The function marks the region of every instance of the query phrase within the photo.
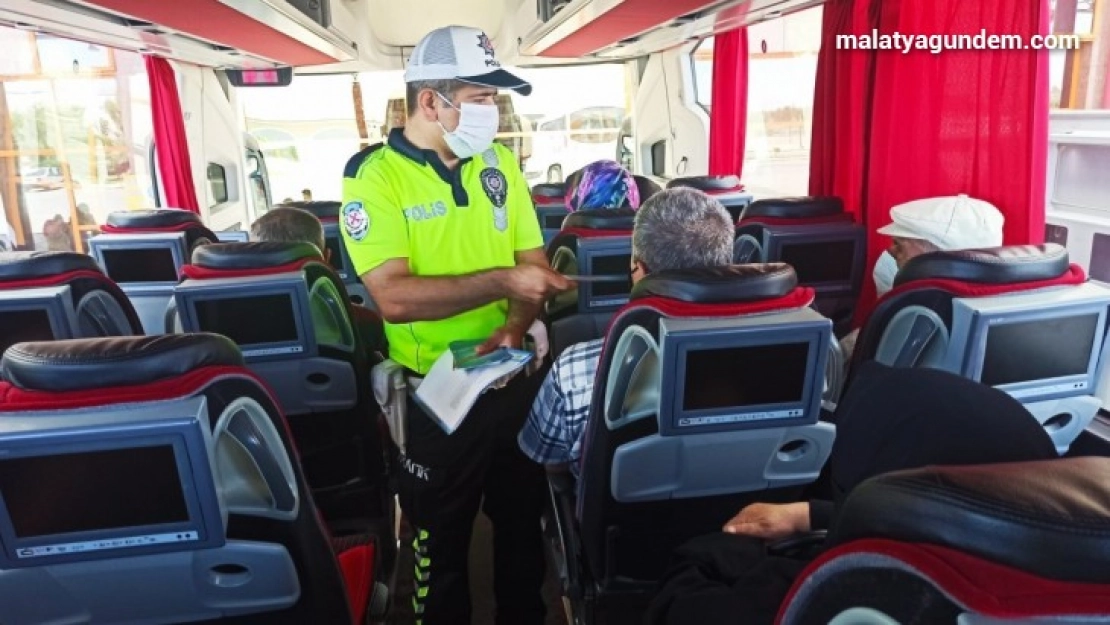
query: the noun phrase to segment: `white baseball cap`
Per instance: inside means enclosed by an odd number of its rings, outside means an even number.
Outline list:
[[[1004,217],[991,203],[961,195],[921,199],[894,206],[890,212],[892,223],[877,230],[879,234],[892,237],[922,239],[930,242],[942,250],[952,250],[1002,246]]]
[[[501,68],[500,62],[496,60],[493,46],[487,35],[480,29],[455,25],[436,29],[424,36],[414,49],[404,74],[405,82],[454,79],[480,86],[511,89],[522,95],[528,96],[533,89],[529,83]]]

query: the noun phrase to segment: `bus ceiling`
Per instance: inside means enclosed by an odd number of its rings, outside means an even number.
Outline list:
[[[490,35],[504,63],[545,65],[573,62],[587,58],[619,60],[638,57],[681,45],[696,39],[808,8],[823,0],[451,0],[285,0],[190,0],[184,3],[143,0],[4,0],[0,5],[0,23],[116,48],[152,54],[201,66],[237,69],[266,69],[288,65],[310,73],[401,69],[412,46],[429,30],[452,23],[480,27]]]

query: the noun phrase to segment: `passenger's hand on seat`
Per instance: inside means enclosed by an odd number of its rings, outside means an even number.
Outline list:
[[[776,540],[810,530],[809,505],[805,502],[787,504],[777,504],[755,503],[746,507],[724,525],[723,531],[727,533],[743,535],[772,540]]]
[[[526,263],[514,266],[508,273],[507,280],[507,285],[512,297],[533,304],[541,304],[553,295],[573,288],[574,283],[562,275],[546,267],[534,264]]]

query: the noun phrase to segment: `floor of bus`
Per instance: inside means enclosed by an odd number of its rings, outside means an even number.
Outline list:
[[[470,576],[472,603],[472,616],[471,625],[494,625],[494,610],[492,576],[492,534],[491,525],[487,517],[480,513],[475,522],[470,559]],[[412,625],[415,621],[412,609],[413,575],[414,565],[412,546],[412,535],[406,522],[401,525],[401,548],[398,556],[396,589],[391,611],[385,623],[389,625]],[[566,625],[563,605],[553,567],[549,560],[548,571],[543,590],[544,601],[548,607],[545,625]]]

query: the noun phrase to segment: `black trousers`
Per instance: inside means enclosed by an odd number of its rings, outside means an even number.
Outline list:
[[[468,625],[470,621],[468,558],[473,523],[480,505],[492,523],[494,540],[494,587],[497,625],[541,625],[546,615],[541,592],[545,569],[540,519],[544,503],[545,483],[543,468],[522,454],[516,440],[546,372],[542,370],[529,376],[519,373],[506,387],[483,394],[458,429],[449,435],[409,399],[407,449],[400,459],[398,492],[401,506],[414,531],[415,577],[413,604],[417,625]]]

